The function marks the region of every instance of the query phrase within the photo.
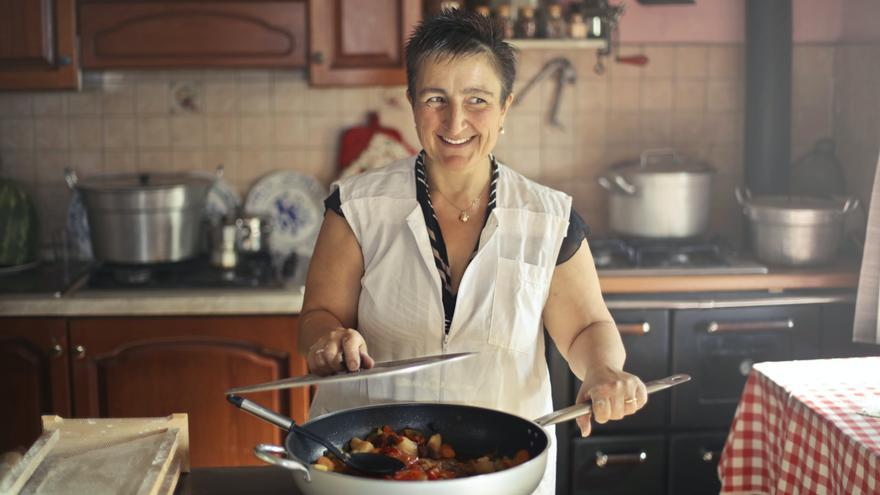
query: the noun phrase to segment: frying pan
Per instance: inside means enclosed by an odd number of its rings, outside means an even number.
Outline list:
[[[306,495],[336,495],[344,493],[356,493],[364,495],[434,495],[454,493],[479,493],[483,495],[529,495],[537,488],[545,472],[551,438],[543,427],[575,418],[591,411],[591,403],[585,402],[544,416],[533,421],[505,412],[470,405],[435,403],[401,403],[374,405],[334,412],[310,420],[302,426],[340,446],[347,444],[353,437],[364,438],[378,427],[388,425],[395,431],[408,427],[428,433],[440,432],[444,442],[452,446],[458,458],[474,458],[489,454],[512,456],[520,449],[526,449],[530,457],[527,462],[503,471],[463,478],[415,483],[411,482],[367,478],[313,469],[309,464],[325,452],[325,447],[290,432],[285,439],[284,447],[262,443],[255,447],[255,455],[265,462],[292,470],[296,485]],[[663,379],[646,383],[648,394],[690,380],[689,375],[674,375]],[[245,410],[279,426],[278,416],[262,415],[257,411]]]

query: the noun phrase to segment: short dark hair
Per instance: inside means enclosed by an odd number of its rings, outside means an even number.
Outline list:
[[[500,25],[492,19],[478,13],[462,9],[448,9],[423,21],[415,28],[406,45],[406,61],[407,87],[411,97],[415,97],[415,81],[422,63],[429,57],[447,58],[452,59],[471,55],[486,54],[491,60],[502,84],[502,104],[512,92],[514,82],[516,75],[516,50],[503,39],[503,31]]]

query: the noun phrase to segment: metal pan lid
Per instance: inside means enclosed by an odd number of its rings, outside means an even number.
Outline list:
[[[358,380],[376,377],[383,377],[410,372],[437,365],[465,359],[478,354],[474,352],[464,352],[460,353],[454,353],[375,363],[374,367],[370,369],[363,369],[352,372],[345,371],[327,376],[309,375],[288,378],[257,384],[232,388],[226,391],[226,395],[276,390],[313,385],[318,385]]]
[[[205,174],[189,173],[141,173],[139,174],[111,174],[94,176],[81,179],[76,182],[76,187],[89,190],[116,191],[163,189],[191,186],[209,187],[213,182],[213,178]]]

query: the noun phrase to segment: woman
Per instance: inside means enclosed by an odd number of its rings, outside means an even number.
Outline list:
[[[461,362],[386,379],[373,379],[320,387],[312,408],[312,415],[371,403],[395,401],[439,401],[460,402],[499,409],[532,419],[552,411],[549,376],[544,355],[544,326],[576,375],[584,381],[577,400],[593,399],[593,418],[600,423],[634,413],[648,400],[643,382],[622,370],[625,356],[619,334],[604,303],[581,219],[571,209],[568,195],[538,185],[496,161],[492,152],[511,104],[515,67],[514,53],[490,19],[464,11],[448,11],[419,25],[407,44],[408,95],[423,152],[416,156],[338,183],[327,202],[328,208],[310,266],[302,315],[299,345],[313,373],[327,374],[343,369],[370,368],[376,360],[382,361],[453,352],[479,351],[479,355]],[[548,469],[539,490],[553,493],[556,454],[552,451]],[[590,432],[589,416],[577,420],[584,437]]]

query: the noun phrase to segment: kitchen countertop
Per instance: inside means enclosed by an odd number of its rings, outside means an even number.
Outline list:
[[[858,264],[842,262],[828,267],[809,269],[771,269],[768,274],[734,275],[617,276],[600,276],[600,284],[609,306],[614,308],[668,306],[673,303],[690,307],[715,307],[719,305],[741,303],[708,298],[698,293],[741,292],[745,301],[763,300],[765,304],[816,303],[850,300],[858,281]],[[56,316],[61,317],[96,316],[234,315],[251,314],[299,314],[303,300],[303,287],[299,285],[282,288],[105,290],[84,289],[59,297],[51,293],[33,294],[0,294],[0,316]]]
[[[604,295],[691,292],[754,291],[758,290],[774,292],[811,289],[856,289],[860,272],[858,262],[842,261],[824,267],[812,268],[771,268],[767,274],[754,274],[666,276],[604,276],[600,275],[600,284]]]
[[[3,294],[0,298],[0,316],[156,316],[179,315],[230,315],[253,314],[297,314],[301,311],[303,299],[303,286],[294,286],[287,288],[204,289],[134,290],[85,290],[59,297],[49,294]]]

